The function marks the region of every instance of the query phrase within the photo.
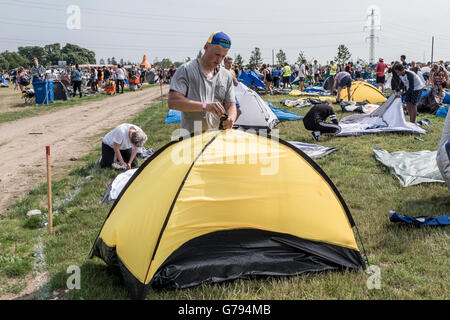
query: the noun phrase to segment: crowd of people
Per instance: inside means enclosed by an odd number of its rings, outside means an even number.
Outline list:
[[[47,81],[51,82],[58,81],[64,84],[71,93],[74,98],[77,94],[81,97],[88,92],[90,94],[105,91],[106,87],[113,82],[115,93],[123,93],[126,82],[127,83],[138,88],[145,83],[160,83],[169,84],[171,79],[175,73],[176,69],[174,65],[168,68],[162,68],[158,66],[153,66],[150,68],[145,68],[133,65],[129,66],[122,65],[94,66],[81,66],[77,64],[73,66],[53,66],[47,67],[40,64],[38,59],[34,57],[32,64],[29,68],[21,67],[6,71],[0,73],[0,76],[13,85],[15,90],[19,90],[22,94],[34,83],[43,81]],[[90,90],[86,91],[87,87]]]

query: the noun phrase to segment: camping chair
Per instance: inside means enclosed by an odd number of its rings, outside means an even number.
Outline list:
[[[33,104],[35,97],[34,90],[30,88],[25,87],[24,91],[22,91],[22,99],[24,99],[24,104]]]

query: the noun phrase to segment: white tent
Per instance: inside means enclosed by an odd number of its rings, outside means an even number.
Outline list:
[[[275,114],[256,92],[250,89],[242,83],[239,83],[235,90],[236,99],[240,106],[240,109],[242,113],[235,124],[240,127],[246,128],[265,129],[271,130],[274,126],[278,124],[279,120]]]
[[[401,98],[398,98],[393,94],[380,107],[370,114],[366,115],[352,115],[341,119],[340,124],[342,131],[336,136],[343,136],[358,135],[374,133],[396,132],[424,134],[426,131],[417,125],[406,121],[403,111]]]

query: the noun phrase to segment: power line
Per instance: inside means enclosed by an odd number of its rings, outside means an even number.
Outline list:
[[[185,21],[197,23],[218,23],[222,22],[236,24],[252,25],[255,24],[265,24],[268,22],[263,19],[254,20],[244,19],[246,20],[238,19],[208,18],[202,17],[198,18],[181,16],[161,15],[155,14],[152,12],[142,13],[118,11],[109,9],[102,8],[101,11],[98,9],[86,7],[82,7],[82,12],[93,13],[98,17],[99,15],[116,16],[148,20],[150,19],[154,20],[174,21],[178,22]],[[18,6],[22,7],[26,5],[32,8],[42,9],[61,10],[65,12],[66,6],[46,3],[42,2],[26,1],[21,1],[20,3],[8,2],[4,2],[5,5]],[[360,23],[365,20],[339,20],[307,21],[303,22],[285,20],[277,22],[277,24],[292,24],[297,26],[305,24],[329,24],[352,23]]]

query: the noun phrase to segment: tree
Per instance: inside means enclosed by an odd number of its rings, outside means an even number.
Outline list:
[[[29,67],[31,64],[31,62],[16,52],[14,52],[4,51],[4,52],[0,54],[8,63],[8,68],[10,69],[14,69],[20,67],[20,66],[25,67]]]
[[[262,59],[261,55],[260,48],[256,47],[255,48],[251,53],[250,59],[249,62],[248,67],[252,69],[261,65],[262,63]]]
[[[244,60],[240,54],[237,54],[236,58],[235,56],[235,64],[239,66],[239,69],[243,69],[242,68],[244,64]]]
[[[297,62],[300,63],[304,60],[306,60],[306,57],[303,51],[301,51],[300,50],[299,55],[297,59]]]
[[[112,56],[111,61],[112,66],[113,65],[117,65],[117,62],[114,56],[113,58]]]
[[[120,60],[120,65],[124,65],[124,60],[122,57]]]
[[[78,46],[73,44],[68,43],[61,49],[63,59],[70,65],[81,64],[96,64],[95,52]]]
[[[100,65],[105,65],[105,61],[102,57],[99,62]]]
[[[163,68],[169,68],[173,65],[172,61],[168,58],[164,58],[161,62],[160,66]]]
[[[111,59],[109,58],[107,58],[107,64],[110,65],[111,65]]]
[[[278,53],[276,55],[277,60],[277,64],[281,66],[285,66],[284,65],[287,61],[286,55],[284,51],[280,49]]]
[[[202,56],[203,55],[201,50],[200,49],[197,55],[197,57],[199,60]]]
[[[185,62],[187,62],[191,61],[191,58],[188,56],[185,60]]]
[[[0,71],[4,71],[9,70],[9,63],[5,57],[2,57],[4,56],[0,54]]]
[[[54,43],[56,44],[45,45],[43,49],[44,49],[45,55],[45,61],[41,62],[47,65],[58,65],[58,61],[62,60],[62,54],[61,47],[59,43]]]
[[[338,48],[337,56],[334,58],[337,64],[344,64],[350,59],[351,55],[348,48],[345,45],[341,44],[343,45],[339,45]]]
[[[46,54],[44,48],[37,46],[27,46],[23,47],[19,47],[18,50],[18,54],[25,58],[26,59],[30,62],[30,65],[32,63],[32,59],[36,57],[42,65],[46,65]]]

